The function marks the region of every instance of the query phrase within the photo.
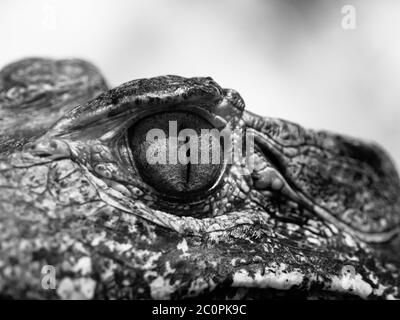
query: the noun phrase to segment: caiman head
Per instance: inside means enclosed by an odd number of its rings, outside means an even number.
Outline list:
[[[400,184],[398,175],[389,157],[377,145],[323,131],[312,131],[286,121],[258,116],[244,110],[245,103],[236,91],[222,88],[210,78],[189,78],[166,76],[131,81],[108,91],[103,79],[91,65],[75,60],[55,61],[31,58],[12,65],[0,72],[0,121],[16,123],[24,115],[23,127],[33,128],[22,137],[12,133],[10,127],[2,131],[3,146],[0,168],[0,291],[2,297],[25,298],[133,298],[175,299],[204,297],[237,299],[250,298],[398,298],[399,279],[398,234],[400,218]],[[18,74],[21,82],[11,82]]]

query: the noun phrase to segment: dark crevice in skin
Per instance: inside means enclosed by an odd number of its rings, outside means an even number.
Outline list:
[[[276,211],[275,213],[273,210],[268,210],[270,208],[266,207],[265,210],[267,210],[271,215],[272,216],[279,221],[288,223],[292,223],[296,224],[300,226],[304,226],[307,222],[310,217],[307,215],[308,216],[294,217],[280,214],[279,216]],[[291,201],[291,200],[284,196],[277,195],[271,199],[272,206],[276,206],[280,203],[284,202]],[[301,212],[308,209],[299,204],[297,209],[300,213]]]
[[[296,185],[289,179],[286,179],[286,170],[284,166],[274,154],[270,151],[269,151],[267,147],[262,144],[258,144],[256,143],[258,148],[260,149],[266,158],[278,172],[282,174],[282,177],[284,177],[286,182],[293,190],[297,191],[298,189]],[[304,208],[304,210],[308,210],[311,209],[307,207],[302,203],[297,202],[299,208]],[[289,199],[289,198],[283,195],[279,195],[277,201],[279,198],[288,200],[293,201],[293,199]],[[290,219],[283,217],[278,217],[283,221],[290,222]]]
[[[280,173],[285,177],[285,174],[286,170],[284,166],[274,154],[264,145],[255,141],[256,144],[258,148],[262,151],[264,155]]]
[[[296,192],[298,192],[306,198],[308,203],[301,202],[297,202],[298,205],[311,212],[314,212],[312,205],[314,203],[313,199],[312,199],[301,190],[299,188],[295,181],[287,177],[285,166],[281,163],[277,157],[273,152],[269,150],[267,146],[262,143],[257,143],[256,143],[265,156],[277,170],[281,173],[284,178],[286,183]],[[366,148],[357,145],[357,148],[359,148],[367,158],[365,159],[360,155],[356,156],[357,152],[352,150],[351,156],[362,161],[367,161],[370,166],[371,158],[372,157],[375,164],[378,164],[378,158],[377,154]],[[387,243],[392,241],[398,234],[394,233],[383,241],[380,241],[380,243]],[[329,214],[329,215],[341,222],[340,218],[336,218],[329,209],[323,207]],[[392,226],[392,229],[388,230],[394,232],[399,229],[400,225],[400,220],[398,226]],[[325,221],[322,221],[328,228],[329,224],[325,223]],[[348,148],[350,143],[343,145]],[[275,140],[270,137],[268,138],[275,141]],[[357,235],[362,236],[362,233]],[[345,140],[341,138],[339,139],[344,140],[341,143]],[[395,171],[394,174],[398,174]],[[315,203],[317,206],[319,204]],[[319,174],[319,172],[316,173]]]

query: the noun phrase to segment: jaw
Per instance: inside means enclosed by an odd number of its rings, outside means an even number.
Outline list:
[[[64,160],[31,164],[25,167],[18,164],[1,163],[0,185],[2,189],[0,205],[2,238],[0,278],[2,295],[17,298],[127,298],[179,299],[206,296],[235,299],[259,296],[293,297],[300,296],[320,297],[349,295],[362,298],[397,297],[395,266],[381,263],[377,252],[352,238],[339,233],[332,235],[328,242],[299,232],[308,228],[297,228],[289,223],[281,223],[269,213],[260,208],[231,213],[216,220],[208,220],[208,230],[202,229],[206,224],[205,220],[183,217],[164,225],[144,218],[140,208],[119,208],[115,204],[101,198],[99,189],[87,176],[80,166],[70,160]],[[57,290],[42,290],[40,272],[45,264],[55,266],[57,281]],[[147,208],[149,214],[159,218],[157,211]],[[186,228],[175,227],[186,224]]]
[[[272,197],[260,207],[244,207],[240,210],[215,217],[199,219],[192,217],[178,216],[150,208],[139,201],[133,202],[111,189],[102,189],[98,184],[97,189],[102,200],[115,208],[126,218],[119,221],[129,221],[141,225],[136,230],[150,230],[142,247],[154,253],[153,268],[143,275],[150,289],[149,293],[151,298],[186,298],[206,296],[234,299],[250,297],[275,297],[342,298],[346,297],[361,298],[390,298],[398,296],[398,285],[396,266],[400,265],[399,261],[387,261],[379,248],[369,246],[358,239],[318,220],[309,211],[288,204],[284,199]],[[302,221],[283,221],[282,217],[303,217]],[[135,242],[133,248],[141,245]]]

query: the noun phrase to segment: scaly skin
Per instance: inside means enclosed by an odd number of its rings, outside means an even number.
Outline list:
[[[15,84],[9,80],[20,66],[36,64],[36,70],[48,70],[45,66],[66,63],[44,60],[26,60],[12,65],[0,72],[0,117],[7,130],[0,131],[3,139],[0,167],[0,289],[1,297],[24,298],[180,298],[202,297],[223,298],[350,298],[399,298],[399,234],[400,182],[392,162],[378,146],[347,137],[304,129],[286,121],[261,117],[244,111],[244,102],[235,90],[223,89],[210,78],[187,78],[168,76],[132,81],[106,92],[105,83],[95,69],[81,61],[78,82],[76,73],[66,73],[66,86],[63,91],[52,90],[49,98],[35,102],[18,95],[8,98],[7,94]],[[245,133],[253,134],[255,143],[254,170],[250,170],[243,154],[236,154],[233,163],[222,167],[217,180],[201,192],[168,193],[160,186],[145,179],[137,163],[137,148],[130,143],[132,130],[146,117],[178,110],[184,115],[196,114],[216,127],[231,128],[233,145],[237,146]],[[26,136],[13,134],[9,121],[19,122],[22,109],[27,111],[32,130]],[[43,289],[41,270],[44,265],[53,265],[56,271],[57,285],[55,290]],[[58,70],[47,74],[56,89],[60,80]],[[167,168],[166,174],[173,179],[174,168]],[[43,77],[34,78],[35,84],[44,82]],[[35,90],[44,86],[38,85],[30,90],[36,98]],[[25,79],[29,73],[22,72],[20,78]]]
[[[77,59],[63,60],[53,60],[38,58],[30,58],[13,63],[0,70],[0,153],[15,151],[29,141],[42,134],[59,118],[75,106],[95,97],[108,88],[105,81],[96,69],[91,64]]]

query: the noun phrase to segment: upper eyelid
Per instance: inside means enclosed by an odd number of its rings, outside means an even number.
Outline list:
[[[216,103],[223,97],[223,90],[214,82],[209,78],[199,78],[187,79],[176,76],[166,76],[156,78],[135,80],[124,84],[100,95],[85,104],[78,106],[58,121],[50,131],[50,135],[61,135],[82,128],[86,128],[103,119],[110,119],[117,115],[125,115],[125,110],[127,115],[136,114],[144,109],[155,106],[160,106],[177,105],[183,103],[193,104],[208,103]]]
[[[126,121],[122,121],[117,125],[114,126],[115,130],[111,129],[110,128],[110,132],[105,133],[100,140],[106,141],[107,140],[116,139],[124,135],[124,131],[129,130],[129,128],[145,118],[151,116],[156,116],[157,114],[171,112],[183,112],[192,113],[199,116],[203,118],[210,123],[213,127],[218,129],[225,128],[227,124],[227,121],[221,117],[217,115],[212,114],[205,109],[194,104],[188,104],[182,103],[182,104],[163,106],[158,106],[156,105],[149,108],[143,109],[138,111],[137,109],[133,110],[129,110],[128,112],[114,115],[114,119],[117,118],[123,118],[127,117]],[[109,122],[112,118],[108,118]]]

